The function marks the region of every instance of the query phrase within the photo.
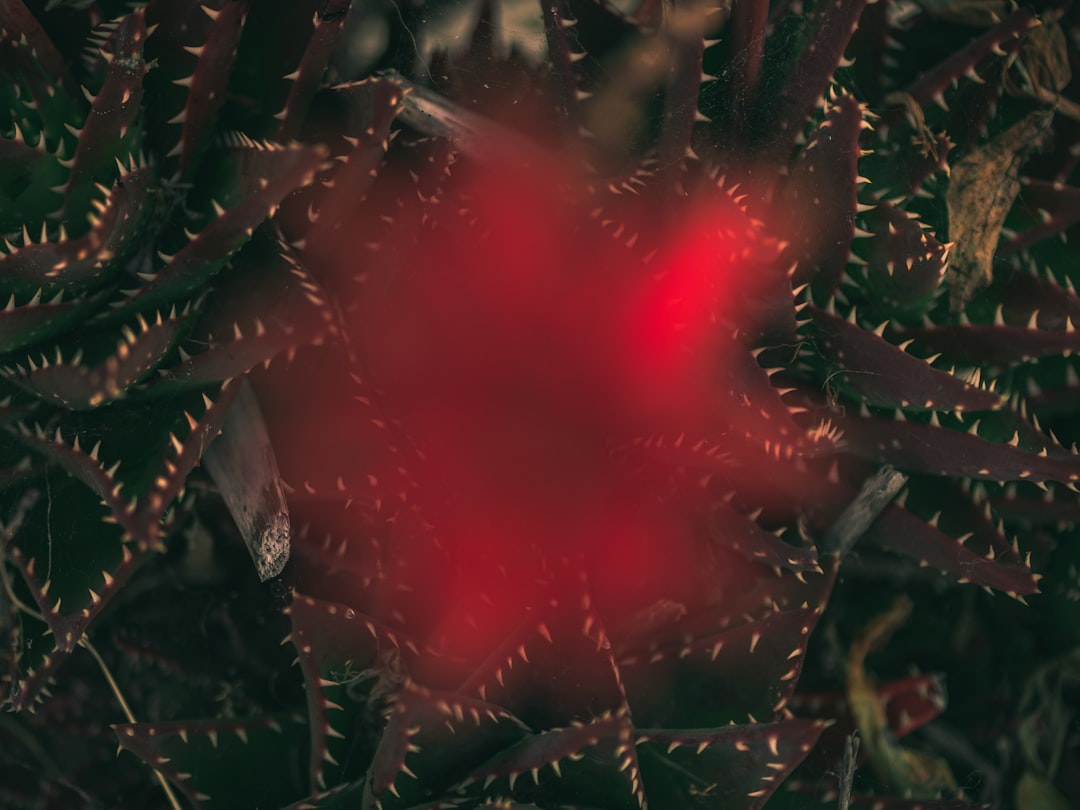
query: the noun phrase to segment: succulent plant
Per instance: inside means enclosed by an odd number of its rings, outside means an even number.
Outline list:
[[[874,621],[843,580],[853,557],[944,571],[948,582],[1025,598],[1076,555],[1064,539],[1077,511],[1075,274],[1060,240],[1077,221],[1075,105],[1068,91],[1078,26],[1065,6],[974,9],[898,0],[615,7],[589,0],[545,2],[531,15],[544,45],[538,57],[506,46],[494,3],[483,2],[465,47],[418,52],[432,8],[396,9],[382,20],[385,42],[357,52],[372,13],[339,0],[278,5],[241,0],[47,3],[0,0],[0,294],[2,596],[0,602],[2,728],[18,745],[0,756],[5,807],[133,806],[463,808],[796,807],[832,784],[839,742],[857,727],[874,777],[837,785],[844,806],[971,808],[939,760],[896,742],[944,710],[940,681],[921,673],[875,685],[864,661],[908,616],[907,601]],[[797,691],[812,634],[827,607],[851,636],[842,691]],[[1026,780],[1054,792],[1065,742],[1046,755],[1024,730]],[[1067,611],[1072,572],[1052,592]],[[827,652],[810,678],[829,684]],[[1075,621],[1056,643],[1080,642]]]

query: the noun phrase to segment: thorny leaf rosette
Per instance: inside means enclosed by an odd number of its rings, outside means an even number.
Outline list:
[[[453,53],[414,50],[439,39],[427,4],[375,10],[342,0],[170,2],[0,0],[0,507],[3,585],[0,595],[0,698],[16,717],[18,778],[0,785],[2,799],[37,807],[108,796],[112,773],[141,800],[152,770],[196,807],[762,807],[797,766],[793,796],[835,764],[810,753],[828,723],[868,714],[899,737],[944,711],[944,696],[918,675],[812,705],[794,693],[825,604],[852,613],[824,538],[879,464],[893,464],[910,483],[873,523],[854,560],[918,572],[937,589],[970,583],[1023,600],[1065,548],[1058,535],[1077,517],[1077,275],[1059,242],[1080,219],[1069,73],[1079,26],[1073,9],[858,1],[706,5],[644,2],[626,13],[594,0],[546,2],[532,16],[543,46],[531,56],[504,47],[495,3],[481,3],[476,28]],[[261,408],[282,481],[265,464],[266,487],[286,494],[293,528],[286,617],[268,609],[235,528],[257,534],[244,497],[202,463],[215,434]],[[851,806],[912,807],[881,779],[850,797]],[[121,719],[113,695],[127,694],[134,714],[112,731],[128,754],[99,756],[101,730]],[[112,688],[79,647],[92,639],[118,674]],[[920,799],[924,807],[970,807],[963,796]],[[275,775],[249,791],[230,772]],[[65,782],[49,757],[72,762],[79,782]],[[1062,574],[1053,591],[1067,609],[1074,585]],[[299,672],[277,665],[295,647]],[[1002,182],[981,164],[996,154]]]
[[[103,19],[94,14],[84,65],[67,66],[38,18],[19,0],[0,8],[3,85],[0,213],[4,238],[0,259],[0,289],[8,304],[0,315],[0,386],[3,396],[3,464],[19,474],[6,478],[0,507],[5,523],[17,518],[4,540],[5,580],[11,604],[32,605],[42,620],[3,632],[13,655],[4,664],[4,699],[19,711],[41,702],[47,683],[119,591],[185,520],[179,506],[190,474],[221,427],[235,391],[233,378],[298,343],[318,339],[323,324],[291,299],[296,282],[263,301],[259,313],[225,297],[207,303],[218,275],[228,267],[234,279],[249,263],[241,250],[286,195],[311,180],[324,155],[321,147],[271,145],[248,140],[220,145],[205,156],[212,175],[194,190],[171,185],[159,161],[161,143],[145,133],[144,87],[160,45],[160,3]],[[288,283],[288,268],[261,271]]]
[[[162,164],[170,149],[145,127],[159,110],[143,94],[153,68],[183,82],[172,63],[157,63],[166,35],[159,32],[164,3],[116,10],[106,20],[99,9],[51,17],[14,0],[0,5],[0,132],[0,230],[0,291],[7,303],[0,315],[0,390],[3,428],[0,450],[5,473],[0,499],[4,536],[5,609],[16,609],[17,623],[4,622],[3,699],[13,710],[36,710],[63,664],[132,578],[155,563],[190,517],[187,480],[223,424],[243,373],[294,347],[320,338],[326,323],[298,286],[316,287],[268,230],[256,232],[288,194],[310,182],[326,154],[322,147],[221,137],[198,154],[204,173],[198,183],[179,183]],[[74,24],[87,48],[69,63],[52,37],[68,37]],[[229,291],[253,276],[273,285],[245,302]],[[215,40],[199,51],[204,57],[231,60],[234,44]],[[221,10],[209,4],[199,13],[208,20]],[[246,3],[227,4],[243,19]]]
[[[581,168],[534,147],[531,161],[492,149],[482,160],[457,153],[452,144],[406,134],[389,147],[394,160],[366,194],[371,219],[331,208],[321,210],[304,251],[340,298],[353,362],[331,347],[309,350],[302,365],[319,367],[319,395],[305,402],[298,432],[295,397],[264,380],[263,397],[296,522],[304,526],[293,564],[298,588],[331,596],[329,603],[298,594],[292,606],[292,636],[309,689],[313,782],[329,788],[349,778],[362,782],[364,798],[389,808],[444,796],[479,800],[503,797],[547,807],[591,795],[594,806],[666,806],[687,790],[665,770],[689,771],[709,801],[758,808],[806,752],[825,724],[796,722],[785,714],[806,644],[832,582],[811,545],[787,543],[718,495],[714,475],[764,476],[774,466],[832,449],[830,434],[798,425],[743,341],[746,300],[762,293],[739,278],[787,279],[780,246],[716,178],[687,172],[684,199],[670,195],[666,181],[646,173],[639,197],[626,203],[590,183]],[[383,708],[390,719],[366,769],[342,759],[356,744],[357,719]],[[712,775],[728,757],[745,779],[722,787]],[[453,753],[438,741],[446,725],[469,745]],[[335,443],[336,479],[326,481],[327,455],[310,455]],[[694,711],[671,703],[672,690],[695,692]],[[667,750],[682,743],[699,752],[688,760]],[[639,751],[657,776],[644,776]],[[751,405],[746,390],[766,393]],[[754,449],[735,458],[734,444]]]

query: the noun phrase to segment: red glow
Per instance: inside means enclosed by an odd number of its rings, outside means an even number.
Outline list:
[[[718,365],[723,363],[720,322],[732,316],[733,285],[744,284],[739,258],[749,246],[746,217],[720,192],[686,213],[680,223],[641,231],[638,242],[656,248],[648,263],[639,261],[647,250],[612,236],[574,197],[588,198],[581,181],[549,166],[542,170],[501,167],[495,172],[457,170],[454,195],[429,208],[437,227],[393,232],[388,248],[372,255],[345,240],[333,261],[353,273],[361,255],[365,274],[349,323],[374,384],[382,391],[387,407],[424,454],[412,502],[431,525],[446,558],[429,580],[414,587],[441,620],[431,635],[449,651],[470,656],[488,649],[523,612],[544,600],[578,598],[584,579],[606,617],[620,620],[660,600],[689,601],[702,576],[704,552],[696,496],[677,491],[667,466],[624,461],[615,451],[655,433],[709,435],[717,404]],[[648,210],[628,213],[648,225]]]

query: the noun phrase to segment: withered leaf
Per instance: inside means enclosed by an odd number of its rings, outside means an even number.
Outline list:
[[[1048,130],[1053,114],[1053,110],[1042,110],[1031,113],[1019,122],[987,143],[968,154],[951,168],[949,188],[946,197],[949,237],[954,244],[949,262],[950,308],[952,312],[961,312],[976,290],[991,280],[993,259],[1005,219],[1020,189],[1019,170],[1030,154],[1039,148]]]
[[[249,550],[261,581],[265,581],[281,573],[289,558],[290,550],[290,525],[288,508],[276,461],[255,395],[248,384],[243,382],[226,418],[221,435],[213,441],[203,458],[203,462],[218,488]]]
[[[1013,69],[1005,76],[1005,90],[1014,95],[1027,95],[1055,105],[1059,100],[1059,94],[1070,82],[1072,75],[1069,60],[1067,39],[1059,24],[1053,21],[1046,21],[1029,29],[1023,34],[1016,59],[1012,61]]]
[[[887,732],[888,725],[883,701],[875,690],[865,669],[865,659],[868,654],[883,647],[888,640],[906,621],[912,609],[912,601],[903,595],[897,598],[890,609],[871,620],[853,641],[848,653],[847,668],[847,698],[868,759],[877,777],[888,789],[913,798],[938,798],[943,792],[955,794],[960,791],[947,763],[933,756],[898,745]]]

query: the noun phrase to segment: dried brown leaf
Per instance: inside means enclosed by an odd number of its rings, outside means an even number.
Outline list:
[[[1010,72],[1006,75],[1005,90],[1013,95],[1024,95],[1040,99],[1052,104],[1056,102],[1060,93],[1068,84],[1072,76],[1069,60],[1068,46],[1064,32],[1056,22],[1048,21],[1031,28],[1024,33]]]
[[[1005,219],[1020,189],[1019,170],[1030,154],[1040,147],[1053,117],[1053,110],[1040,110],[1032,113],[984,145],[969,153],[952,167],[946,199],[948,214],[950,240],[955,243],[950,257],[950,310],[960,312],[976,290],[991,280],[993,259]]]
[[[884,705],[865,670],[865,658],[870,652],[880,649],[906,621],[912,609],[911,599],[900,595],[888,611],[872,619],[852,643],[848,655],[847,688],[849,704],[868,759],[877,777],[888,789],[913,798],[936,798],[943,792],[955,794],[960,791],[948,765],[944,760],[898,745],[891,737]]]
[[[265,581],[279,574],[289,559],[290,545],[290,525],[288,509],[276,461],[256,399],[248,384],[243,382],[224,424],[221,435],[211,444],[203,458],[203,462],[218,488],[251,554],[261,581]]]

